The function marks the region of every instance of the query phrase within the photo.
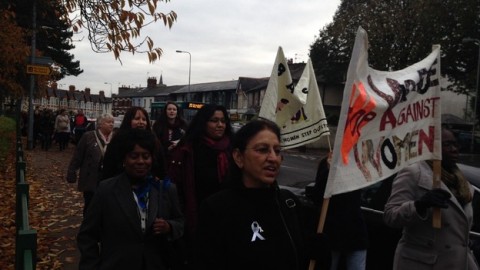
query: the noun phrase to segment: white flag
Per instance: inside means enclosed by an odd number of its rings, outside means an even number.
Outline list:
[[[368,66],[368,39],[365,31],[359,27],[356,38],[351,60],[349,66],[344,92],[339,123],[334,144],[332,162],[324,197],[328,198],[333,195],[359,189],[371,185],[392,175],[408,165],[422,160],[433,159],[441,159],[441,134],[440,81],[440,47],[438,46],[423,60],[402,70],[391,72],[377,71]]]
[[[277,123],[279,126],[283,126],[298,110],[303,105],[301,102],[299,97],[295,95],[295,91],[293,83],[287,62],[281,47],[279,46],[275,62],[260,109],[259,116]]]
[[[309,59],[305,67],[300,79],[295,87],[295,91],[301,100],[305,100],[306,104],[301,107],[281,128],[281,144],[284,149],[294,148],[317,140],[324,135],[329,135],[329,131],[319,90],[311,60]]]

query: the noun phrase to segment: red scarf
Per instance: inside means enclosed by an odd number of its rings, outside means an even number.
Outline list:
[[[217,141],[207,137],[204,137],[202,141],[209,147],[217,151],[217,166],[218,178],[220,182],[223,181],[228,169],[228,156],[230,143],[230,139],[228,137],[224,137],[221,139]]]

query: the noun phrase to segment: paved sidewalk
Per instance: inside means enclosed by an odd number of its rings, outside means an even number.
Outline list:
[[[32,150],[25,150],[25,155],[27,163],[27,181],[30,185],[30,201],[29,205],[30,221],[30,226],[37,231],[38,237],[37,244],[37,269],[62,269],[69,270],[78,269],[79,252],[76,247],[76,235],[82,219],[83,199],[82,194],[76,190],[78,185],[67,183],[65,179],[66,171],[75,147],[71,143],[65,151],[59,151],[58,146],[55,146],[48,151],[41,150],[38,146]]]

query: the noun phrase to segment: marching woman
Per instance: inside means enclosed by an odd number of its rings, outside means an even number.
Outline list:
[[[168,165],[168,175],[178,188],[180,201],[185,218],[185,251],[186,261],[182,263],[185,264],[187,268],[191,266],[191,260],[193,245],[195,239],[198,216],[198,207],[203,200],[214,193],[219,191],[223,188],[227,173],[230,154],[230,141],[232,134],[232,130],[229,117],[225,107],[218,105],[204,105],[197,113],[190,123],[186,132],[171,154]]]
[[[176,187],[172,183],[161,181],[152,176],[151,171],[155,152],[155,137],[152,132],[140,129],[131,129],[116,135],[121,144],[118,153],[122,159],[123,172],[115,177],[102,181],[97,188],[80,228],[77,238],[78,247],[81,255],[79,269],[115,269],[162,270],[167,269],[168,256],[172,251],[170,242],[180,237],[183,233],[183,216],[180,210]]]
[[[146,130],[153,133],[148,113],[143,107],[131,107],[126,112],[119,129],[115,133],[105,153],[102,172],[102,180],[115,176],[123,172],[122,162],[122,158],[118,153],[118,149],[121,148],[121,142],[119,142],[116,135],[125,132],[127,132],[132,129],[139,129]],[[156,140],[155,158],[154,163],[152,166],[152,172],[154,176],[160,179],[164,179],[166,166],[163,148],[159,140]]]
[[[291,192],[279,189],[276,180],[282,160],[280,141],[280,129],[274,122],[261,120],[254,120],[242,127],[235,135],[232,145],[232,151],[233,161],[230,165],[229,180],[229,188],[213,195],[204,201],[201,205],[197,235],[196,262],[196,269],[216,269],[221,270],[246,269],[268,269],[285,270],[306,269],[308,258],[306,254],[304,233],[300,220],[300,206],[295,197]]]
[[[387,225],[397,228],[402,228],[402,236],[398,243],[395,253],[393,269],[413,269],[417,270],[428,269],[457,269],[474,270],[479,269],[477,263],[469,246],[469,232],[472,226],[473,216],[472,204],[473,196],[473,188],[456,165],[459,156],[457,140],[450,130],[442,128],[442,137],[441,187],[432,189],[433,171],[433,163],[429,161],[415,163],[399,171],[393,183],[390,198],[385,206],[384,219]],[[432,227],[433,208],[441,209],[441,229]]]
[[[174,149],[179,141],[183,136],[185,132],[187,125],[185,120],[181,116],[180,109],[177,104],[171,101],[168,101],[162,111],[159,118],[155,122],[152,127],[158,139],[160,140],[165,151],[165,156],[168,157],[170,151]]]

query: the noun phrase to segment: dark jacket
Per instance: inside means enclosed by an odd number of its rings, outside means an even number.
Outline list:
[[[330,198],[323,232],[328,238],[332,250],[339,252],[347,252],[357,250],[363,250],[368,248],[368,233],[365,221],[361,209],[361,190],[356,190],[346,193],[335,195]],[[317,171],[315,185],[313,194],[311,195],[318,209],[322,208],[323,201],[329,170],[325,165],[326,160],[322,160]]]
[[[180,202],[186,219],[185,228],[186,226],[186,233],[190,237],[196,236],[196,229],[197,225],[199,204],[206,198],[219,191],[223,188],[223,179],[218,179],[217,160],[218,152],[201,143],[195,146],[189,143],[176,147],[171,154],[168,164],[167,174],[176,185],[179,191]]]
[[[275,188],[255,189],[239,188],[241,187],[222,191],[210,197],[201,204],[198,228],[196,255],[196,269],[230,270],[235,269],[269,269],[284,270],[306,269],[306,260],[304,246],[304,238],[297,212],[300,206],[291,192],[281,191]]]
[[[148,270],[153,269],[160,270],[165,269],[165,259],[163,255],[167,254],[168,241],[176,240],[183,234],[183,216],[179,208],[177,192],[175,185],[171,183],[167,188],[162,181],[158,189],[154,187],[150,191],[146,229],[146,233],[142,233],[140,218],[129,180],[124,173],[116,177],[102,181],[96,191],[80,228],[77,241],[81,255],[79,269],[123,269],[127,270],[136,269]],[[152,224],[156,217],[163,217],[170,225],[172,230],[169,235],[153,235]]]

